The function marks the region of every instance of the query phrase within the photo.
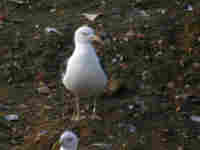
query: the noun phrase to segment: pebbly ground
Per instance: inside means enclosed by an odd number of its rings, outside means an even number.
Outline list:
[[[103,1],[75,0],[71,1],[63,0],[56,1],[50,0],[5,0],[0,3],[0,69],[1,73],[0,98],[0,149],[25,150],[58,149],[55,144],[63,130],[70,129],[76,132],[80,138],[80,149],[129,149],[140,150],[144,149],[163,150],[192,150],[199,146],[200,134],[199,126],[200,80],[200,54],[199,23],[200,3],[194,0],[189,1],[177,1],[139,0],[125,1],[119,0],[113,1],[109,0]],[[97,112],[103,119],[94,121],[87,118],[79,123],[70,121],[72,113],[73,96],[61,85],[60,81],[65,59],[70,56],[73,50],[73,31],[82,24],[88,24],[97,30],[98,34],[104,39],[105,45],[94,43],[97,48],[97,52],[110,80],[107,90],[98,99]],[[92,97],[81,101],[82,114],[88,116],[92,110]],[[18,118],[11,121],[4,119],[10,114],[16,114]],[[92,20],[83,13],[95,14],[96,18]]]

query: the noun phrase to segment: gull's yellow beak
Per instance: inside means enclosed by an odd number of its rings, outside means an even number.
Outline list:
[[[96,41],[102,44],[104,44],[103,40],[97,35],[93,35],[91,38],[92,41]]]

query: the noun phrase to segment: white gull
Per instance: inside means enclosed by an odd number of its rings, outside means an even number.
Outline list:
[[[107,77],[101,66],[101,65],[95,51],[95,49],[92,44],[92,40],[101,41],[100,39],[95,33],[93,29],[87,26],[82,26],[75,31],[74,42],[75,40],[75,49],[72,55],[69,59],[67,63],[66,70],[63,76],[62,81],[65,87],[73,93],[76,97],[76,113],[73,114],[72,120],[79,120],[81,119],[80,115],[79,100],[80,97],[84,97],[95,96],[101,93],[104,89],[107,83]],[[97,116],[95,112],[96,106],[96,99],[94,102],[94,107],[93,111],[92,118],[97,118]]]

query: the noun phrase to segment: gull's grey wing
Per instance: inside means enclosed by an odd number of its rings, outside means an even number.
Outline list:
[[[64,62],[60,64],[59,69],[59,73],[57,81],[57,94],[56,94],[58,99],[64,102],[64,90],[65,92],[64,88],[65,89],[62,82],[62,78],[63,78],[67,69],[67,66],[69,58],[66,58]]]
[[[64,62],[62,67],[60,67],[61,69],[60,68],[61,76],[61,80],[63,78],[67,70],[67,69],[69,58],[66,58]]]

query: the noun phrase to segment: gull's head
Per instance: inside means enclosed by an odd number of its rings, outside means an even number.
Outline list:
[[[60,150],[77,150],[78,142],[79,141],[78,138],[73,132],[69,131],[65,131],[61,136],[59,140],[60,146],[61,144]]]
[[[79,27],[75,32],[75,35],[74,40],[75,38],[75,43],[79,43],[84,44],[92,43],[92,41],[97,41],[101,43],[102,43],[102,41],[100,37],[96,35],[94,30],[90,27],[86,26],[81,26],[83,27]]]

